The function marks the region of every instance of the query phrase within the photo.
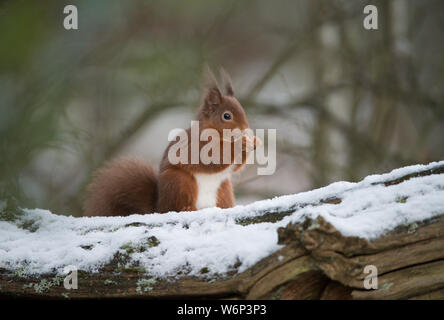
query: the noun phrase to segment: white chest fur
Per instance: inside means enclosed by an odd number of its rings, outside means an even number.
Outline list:
[[[200,173],[194,174],[197,183],[198,191],[198,195],[196,203],[196,208],[200,209],[212,207],[216,207],[217,203],[218,190],[222,182],[228,178],[230,178],[232,169],[229,167],[221,172],[212,174]]]

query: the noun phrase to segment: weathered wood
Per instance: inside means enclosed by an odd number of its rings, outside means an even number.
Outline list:
[[[132,268],[123,269],[118,267],[118,258],[108,264],[99,273],[78,272],[79,286],[77,290],[66,290],[63,286],[63,277],[49,274],[32,277],[24,277],[19,270],[13,271],[0,269],[0,297],[76,298],[143,298],[147,299],[188,298],[253,299],[444,299],[444,213],[431,219],[399,227],[372,241],[360,238],[344,236],[329,223],[319,216],[316,220],[306,219],[303,223],[290,224],[278,230],[279,242],[283,247],[242,273],[233,272],[213,279],[190,277],[154,279],[145,274],[145,271]],[[324,199],[312,204],[298,204],[291,209],[280,212],[278,208],[262,213],[257,217],[238,221],[242,226],[253,223],[275,222],[304,206],[325,203],[335,204],[342,203],[340,197]],[[437,166],[436,168],[415,173],[390,181],[382,181],[377,183],[388,186],[421,176],[433,174],[444,174],[444,166]],[[368,290],[363,286],[366,275],[363,268],[368,265],[375,265],[378,271],[378,290]]]
[[[418,224],[414,229],[401,227],[383,236],[372,242],[356,237],[344,237],[330,224],[320,217],[313,221],[308,219],[303,225],[289,225],[284,230],[280,230],[280,243],[285,243],[289,241],[288,235],[292,233],[290,239],[300,239],[301,244],[309,251],[317,267],[324,271],[329,278],[339,281],[345,285],[357,288],[364,288],[364,266],[373,265],[377,267],[379,275],[395,270],[422,263],[444,259],[444,220],[441,216]]]
[[[444,300],[444,288],[434,291],[421,295],[415,296],[410,298],[410,300]]]
[[[311,270],[310,264],[308,256],[303,256],[287,263],[280,267],[276,268],[260,279],[256,283],[250,290],[246,298],[249,299],[258,299],[263,298],[279,286],[291,280],[295,279],[301,275]]]
[[[444,288],[444,260],[442,260],[395,271],[379,277],[378,280],[380,289],[376,290],[368,290],[364,291],[358,290],[353,291],[352,295],[354,299],[405,299]]]
[[[368,264],[375,264],[381,271],[379,279],[380,290],[354,290],[351,296],[356,299],[379,299],[408,298],[416,296],[427,297],[427,293],[441,289],[444,285],[444,266],[442,261],[432,262],[438,259],[443,259],[443,247],[444,239],[441,237],[412,243],[396,250],[387,250],[377,253],[350,257],[328,250],[309,250],[303,247],[290,244],[243,273],[224,280],[212,281],[193,278],[183,278],[177,281],[170,279],[150,279],[140,272],[127,270],[119,273],[113,271],[115,266],[109,265],[98,274],[79,273],[79,289],[68,291],[64,289],[62,279],[49,275],[32,278],[25,278],[12,274],[5,270],[1,270],[0,282],[2,295],[12,295],[25,297],[70,298],[111,297],[178,298],[245,298],[249,299],[270,298],[288,299],[293,298],[321,298],[321,286],[327,286],[321,299],[344,299],[349,292],[343,288],[353,287],[363,289],[363,267]],[[319,279],[319,274],[338,281],[335,290]],[[429,297],[441,297],[438,292]],[[431,227],[434,231],[435,226],[429,225],[423,228]],[[340,283],[342,285],[341,290],[336,289]],[[390,240],[391,234],[385,237]],[[414,266],[420,263],[426,263],[419,266]],[[412,240],[415,238],[411,233]]]
[[[295,279],[285,283],[277,288],[273,290],[271,294],[264,295],[262,298],[269,299],[292,300],[309,300],[320,299],[322,295],[324,288],[328,285],[329,279],[321,271],[317,270],[312,270],[299,274]]]
[[[336,281],[330,281],[326,286],[324,289],[320,298],[322,300],[348,300],[352,299],[351,293],[353,288],[347,287]]]

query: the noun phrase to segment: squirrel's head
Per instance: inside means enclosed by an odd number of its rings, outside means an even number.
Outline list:
[[[198,120],[207,128],[212,128],[217,130],[221,134],[223,133],[223,129],[239,129],[243,131],[249,127],[245,112],[238,100],[234,96],[234,92],[230,76],[221,68],[221,73],[224,91],[221,91],[212,73],[208,69],[207,74],[208,79],[207,82],[202,105],[199,110],[197,116]]]

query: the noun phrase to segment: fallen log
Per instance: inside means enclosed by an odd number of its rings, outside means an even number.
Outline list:
[[[5,261],[0,269],[0,297],[50,298],[65,299],[87,298],[204,299],[212,298],[221,299],[444,299],[444,198],[430,210],[434,210],[427,218],[411,220],[388,229],[374,238],[347,235],[322,215],[293,218],[297,212],[330,210],[342,204],[359,188],[391,188],[404,183],[424,183],[417,200],[423,195],[426,202],[430,183],[427,178],[435,175],[434,190],[444,190],[444,163],[436,163],[424,168],[412,167],[409,171],[384,178],[378,181],[374,179],[362,185],[347,187],[331,196],[313,194],[308,201],[296,201],[287,206],[258,207],[254,215],[235,217],[236,228],[250,228],[254,225],[276,225],[277,249],[244,269],[239,265],[245,265],[244,261],[222,274],[212,274],[210,270],[202,268],[199,274],[180,271],[176,274],[154,275],[141,265],[126,263],[137,252],[141,257],[163,241],[152,236],[142,245],[123,247],[112,258],[95,271],[78,270],[78,288],[69,290],[64,288],[64,280],[66,276],[55,270],[51,272],[30,273]],[[40,228],[34,220],[26,220],[26,224],[18,217],[3,216],[4,223],[0,225],[0,230],[18,226],[30,233]],[[171,222],[151,224],[141,220],[128,223],[115,228],[133,228],[148,233]],[[370,265],[377,267],[377,289],[366,289],[365,282],[368,277],[365,267]],[[393,210],[401,208],[410,198],[397,195]],[[0,262],[8,249],[0,247]],[[96,232],[116,232],[102,229]],[[86,244],[84,250],[91,250]],[[30,261],[23,261],[27,267]],[[361,198],[363,204],[368,200]],[[89,232],[95,228],[92,224]]]

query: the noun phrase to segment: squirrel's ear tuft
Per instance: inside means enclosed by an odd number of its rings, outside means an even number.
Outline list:
[[[220,68],[220,73],[222,80],[223,85],[225,90],[226,95],[230,96],[234,96],[234,92],[230,75],[222,68]]]
[[[219,105],[222,101],[222,95],[219,89],[217,81],[214,75],[211,70],[207,65],[205,68],[205,90],[204,103],[209,106]]]
[[[209,106],[214,106],[219,105],[222,101],[222,95],[218,87],[210,87],[212,88],[207,88],[207,89],[204,100],[205,104]]]

